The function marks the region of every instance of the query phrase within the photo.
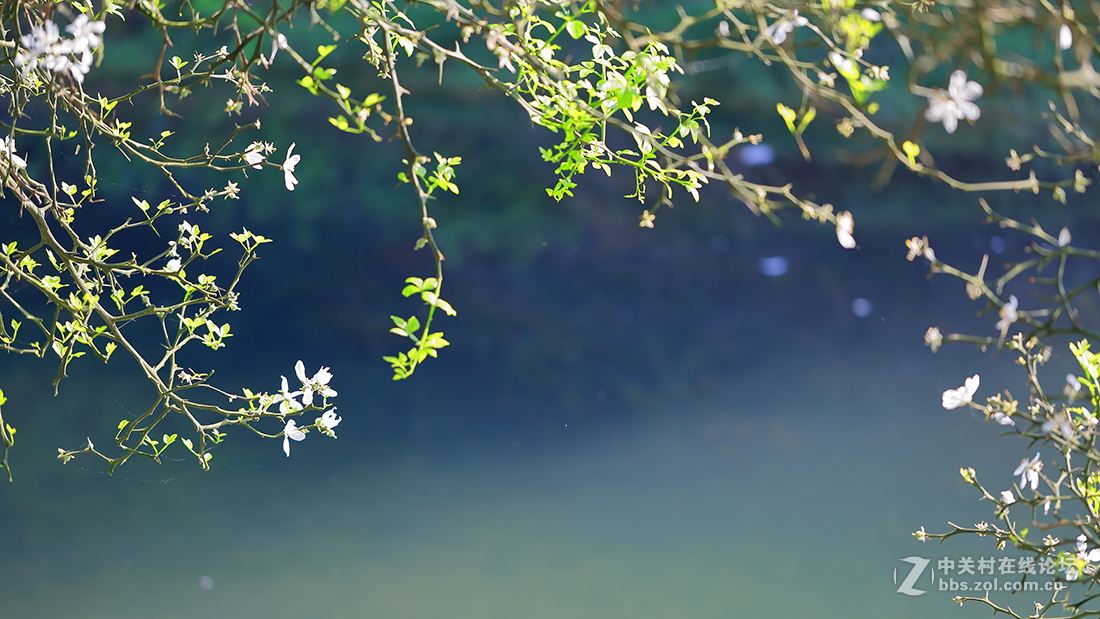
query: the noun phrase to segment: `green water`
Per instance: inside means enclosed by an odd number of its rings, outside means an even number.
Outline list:
[[[937,590],[916,598],[897,594],[892,575],[902,557],[961,554],[918,543],[908,534],[920,526],[942,531],[948,518],[968,523],[990,515],[957,474],[959,465],[974,465],[991,477],[993,487],[1007,487],[1024,446],[1010,440],[993,441],[997,428],[939,408],[936,383],[955,380],[959,372],[917,344],[906,350],[874,350],[875,346],[799,350],[804,371],[788,381],[793,359],[774,359],[742,375],[725,377],[707,405],[690,403],[657,420],[574,425],[536,434],[466,423],[462,410],[402,444],[355,443],[354,432],[370,432],[370,416],[345,422],[338,442],[304,441],[287,460],[274,442],[203,474],[186,461],[158,467],[130,463],[112,479],[97,473],[92,462],[42,466],[3,489],[4,558],[0,565],[4,618],[58,617],[265,618],[695,618],[815,616],[976,617],[986,612],[976,606],[960,609]]]

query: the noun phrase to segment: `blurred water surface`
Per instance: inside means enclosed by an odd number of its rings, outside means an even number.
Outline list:
[[[406,384],[391,385],[380,362],[365,355],[323,355],[333,369],[343,423],[336,442],[312,434],[285,457],[278,442],[233,435],[208,474],[182,458],[159,466],[134,460],[110,477],[90,458],[61,466],[50,454],[110,428],[144,400],[118,369],[86,368],[67,381],[56,400],[34,395],[31,364],[5,358],[5,389],[15,406],[40,405],[34,415],[23,415],[14,458],[17,482],[0,486],[4,556],[0,564],[0,597],[5,618],[57,617],[482,619],[487,618],[697,618],[814,616],[985,617],[981,606],[957,607],[943,591],[910,598],[897,593],[894,571],[907,556],[997,555],[990,545],[922,545],[909,534],[921,526],[945,531],[947,519],[968,525],[991,517],[990,509],[958,476],[959,466],[976,466],[993,488],[1008,488],[1025,444],[995,438],[1000,428],[939,405],[940,393],[980,370],[983,395],[1023,385],[1008,359],[952,347],[933,355],[922,343],[922,332],[936,320],[976,325],[972,308],[947,309],[962,287],[943,280],[925,281],[924,268],[867,248],[850,256],[861,282],[782,287],[781,281],[808,266],[792,255],[790,275],[768,277],[751,266],[775,252],[745,258],[746,269],[721,275],[739,281],[733,340],[719,342],[669,330],[642,308],[632,314],[632,328],[683,344],[680,355],[708,355],[703,346],[738,348],[737,361],[700,384],[672,375],[671,397],[645,405],[600,389],[561,415],[530,413],[548,408],[544,394],[513,395],[493,411],[494,376],[463,368],[475,363],[459,345]],[[275,390],[275,375],[291,372],[292,350],[228,371],[264,375]],[[526,275],[532,295],[556,285],[552,269],[532,268]],[[637,294],[586,290],[577,294],[611,294],[610,305],[641,307]],[[855,298],[866,298],[871,312],[862,318],[849,309]],[[472,327],[448,331],[455,342],[474,336]],[[533,303],[523,291],[506,290],[516,304]],[[699,251],[719,251],[705,234]],[[631,373],[631,361],[618,359],[618,373]],[[714,315],[735,312],[729,305],[715,305]],[[537,376],[538,364],[514,370]],[[821,250],[841,252],[826,237]],[[1001,601],[1027,607],[1019,595]],[[629,352],[630,335],[615,338]],[[543,341],[549,351],[569,344]]]

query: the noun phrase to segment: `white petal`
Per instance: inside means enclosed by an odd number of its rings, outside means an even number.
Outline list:
[[[313,399],[313,393],[312,389],[305,389],[303,393],[302,401],[303,405],[307,407],[312,405]]]
[[[955,95],[956,99],[971,101],[981,97],[984,92],[983,88],[979,83],[972,81],[968,81]]]
[[[981,114],[981,110],[977,105],[970,101],[961,100],[957,102],[959,111],[962,117],[974,122],[979,119]]]
[[[852,234],[854,226],[854,219],[849,211],[845,211],[837,216],[836,222],[837,228],[837,234],[838,240],[842,246],[847,249],[852,249],[856,247],[856,242]]]
[[[288,191],[293,191],[295,187],[298,183],[298,181],[290,169],[286,169],[284,172],[284,177],[285,185]]]
[[[282,389],[281,390],[284,395],[287,391],[288,393],[288,382],[285,376],[281,376],[281,385]]]
[[[1061,50],[1069,49],[1072,45],[1073,41],[1073,34],[1068,24],[1062,24],[1059,29],[1058,38],[1058,44]]]
[[[335,408],[331,409],[331,410],[324,412],[320,420],[323,425],[330,429],[337,427],[342,420],[342,419],[335,414]]]
[[[331,380],[332,374],[328,370],[330,369],[327,367],[321,367],[312,379],[316,384],[325,385]]]
[[[295,365],[295,371],[296,375],[302,384],[305,385],[309,382],[306,376],[304,368],[304,364],[302,360],[298,360]]]
[[[965,72],[961,70],[955,70],[950,77],[948,90],[954,97],[967,85],[967,76]]]
[[[964,391],[966,400],[969,401],[976,392],[980,384],[980,376],[977,374],[965,380]]]
[[[1007,505],[1013,504],[1016,500],[1014,495],[1011,490],[1007,490],[1001,492],[1002,501]]]
[[[925,117],[927,121],[934,123],[942,121],[946,107],[941,101],[933,99],[929,101],[929,106],[925,111]]]
[[[1013,471],[1013,476],[1021,475],[1027,468],[1029,464],[1029,460],[1026,458],[1024,458],[1017,468]]]
[[[303,441],[306,435],[302,430],[297,429],[295,420],[288,420],[284,428],[284,432],[286,436],[296,441]]]
[[[942,405],[945,409],[950,410],[957,408],[962,405],[965,401],[962,396],[961,389],[950,389],[943,392],[942,397]]]
[[[283,449],[287,457],[291,456],[290,455],[290,444],[288,436],[284,436]]]
[[[297,143],[292,143],[288,150],[283,166],[293,171],[296,165],[300,159],[300,155],[296,156],[292,154],[295,147]]]
[[[837,234],[838,240],[844,249],[854,249],[857,245],[857,244],[853,236],[845,231],[838,229]]]

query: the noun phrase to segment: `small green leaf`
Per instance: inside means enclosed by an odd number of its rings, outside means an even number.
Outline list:
[[[587,30],[585,24],[577,20],[571,20],[565,24],[565,28],[571,37],[576,40],[581,38],[586,34]]]
[[[314,64],[315,65],[336,49],[337,49],[337,45],[330,45],[324,46],[318,46],[317,50],[318,52],[318,57]]]

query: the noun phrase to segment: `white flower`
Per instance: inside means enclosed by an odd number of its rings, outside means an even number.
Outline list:
[[[852,235],[854,224],[853,217],[849,211],[845,211],[837,216],[837,224],[836,233],[841,246],[847,249],[852,249],[856,247],[856,241]]]
[[[165,268],[166,271],[174,273],[180,271],[182,264],[180,258],[173,258],[166,263]]]
[[[90,21],[85,13],[77,16],[71,24],[65,30],[73,35],[72,47],[72,54],[88,54],[102,43],[101,35],[105,29],[105,23],[101,21]]]
[[[1051,503],[1050,499],[1048,499],[1043,503],[1044,511],[1044,515],[1048,515],[1050,509]]]
[[[1072,238],[1071,234],[1068,228],[1064,227],[1060,232],[1057,240],[1059,247],[1065,247],[1071,242]]]
[[[20,38],[20,43],[27,50],[16,55],[15,64],[22,67],[24,75],[40,66],[53,73],[68,72],[76,82],[82,83],[92,64],[92,50],[102,43],[101,33],[106,29],[103,21],[90,21],[86,15],[80,15],[65,29],[75,36],[71,39],[61,39],[58,28],[55,23],[48,19],[40,26],[35,26],[30,33]],[[80,56],[75,61],[69,56]]]
[[[991,419],[1001,425],[1010,425],[1014,426],[1015,423],[1009,416],[1002,412],[996,412],[992,414]]]
[[[1001,491],[1001,497],[1003,502],[1007,505],[1013,504],[1016,500],[1014,495],[1011,490]]]
[[[1059,29],[1058,36],[1058,45],[1060,49],[1065,50],[1069,49],[1073,43],[1073,36],[1072,31],[1068,24],[1062,24]]]
[[[1066,385],[1064,389],[1065,394],[1071,403],[1077,398],[1082,388],[1082,386],[1078,378],[1071,373],[1066,375]]]
[[[303,406],[295,400],[296,396],[301,395],[301,391],[292,392],[288,392],[288,382],[285,376],[282,376],[281,389],[280,393],[275,396],[273,403],[278,402],[281,415],[286,415],[303,410]]]
[[[1010,326],[1018,320],[1018,300],[1014,295],[1010,295],[1008,303],[1003,306],[1000,311],[1001,320],[995,324],[995,328],[1001,332],[1003,338]]]
[[[798,15],[798,10],[794,10],[789,16],[781,18],[765,29],[765,34],[775,45],[779,45],[783,43],[789,34],[793,32],[796,27],[800,27],[808,24],[807,18]]]
[[[1065,411],[1064,410],[1059,412],[1051,418],[1046,421],[1042,424],[1041,429],[1044,433],[1050,434],[1057,430],[1067,442],[1071,441],[1073,437],[1074,429]]]
[[[981,96],[984,92],[982,86],[976,82],[967,80],[966,72],[957,69],[951,76],[947,91],[941,89],[929,96],[929,106],[925,113],[926,119],[930,122],[942,122],[946,131],[951,134],[957,129],[959,119],[974,121],[980,117],[980,109],[973,101]]]
[[[259,142],[253,142],[246,150],[244,153],[244,158],[247,164],[258,170],[263,169],[261,163],[265,158],[263,144]]]
[[[296,422],[292,419],[288,420],[284,428],[284,435],[283,448],[288,458],[290,455],[290,439],[297,441],[302,441],[306,436],[304,432],[296,428]]]
[[[1037,452],[1034,458],[1030,461],[1025,457],[1013,473],[1013,476],[1021,476],[1022,487],[1030,486],[1033,491],[1036,491],[1039,481],[1039,473],[1043,466],[1040,460],[1040,452]]]
[[[324,412],[318,420],[319,423],[330,430],[338,426],[343,419],[335,414],[336,408],[334,408]]]
[[[951,410],[971,401],[979,386],[980,382],[980,376],[977,374],[966,379],[963,386],[956,389],[950,389],[943,392],[942,397],[942,404],[945,409]]]
[[[36,68],[38,64],[38,57],[50,53],[52,48],[59,42],[59,28],[48,18],[41,26],[34,26],[29,34],[20,37],[20,44],[26,49],[26,53],[19,52],[15,59],[16,65],[24,67],[23,74],[25,75]]]
[[[872,22],[880,22],[882,19],[880,13],[870,7],[864,8],[861,12],[861,16],[862,18]]]
[[[293,191],[298,182],[293,173],[297,164],[300,160],[300,155],[292,155],[296,143],[292,143],[288,150],[286,158],[282,166],[284,174],[285,185],[288,191]]]
[[[1076,561],[1087,563],[1084,568],[1085,573],[1091,575],[1095,570],[1089,563],[1100,562],[1100,548],[1095,548],[1090,551],[1087,550],[1087,538],[1084,533],[1078,536],[1076,545],[1077,551]],[[1076,565],[1072,565],[1067,568],[1065,577],[1067,581],[1074,581],[1079,577],[1080,573],[1079,569]]]
[[[26,168],[26,161],[15,153],[16,148],[14,139],[9,136],[5,136],[1,142],[0,140],[0,154],[6,155],[18,168]]]
[[[311,378],[306,378],[303,361],[299,360],[295,366],[295,372],[302,384],[303,403],[306,407],[312,405],[314,393],[318,393],[324,397],[337,397],[337,392],[328,386],[328,382],[332,379],[332,375],[329,371],[329,367],[321,367],[315,375]]]

